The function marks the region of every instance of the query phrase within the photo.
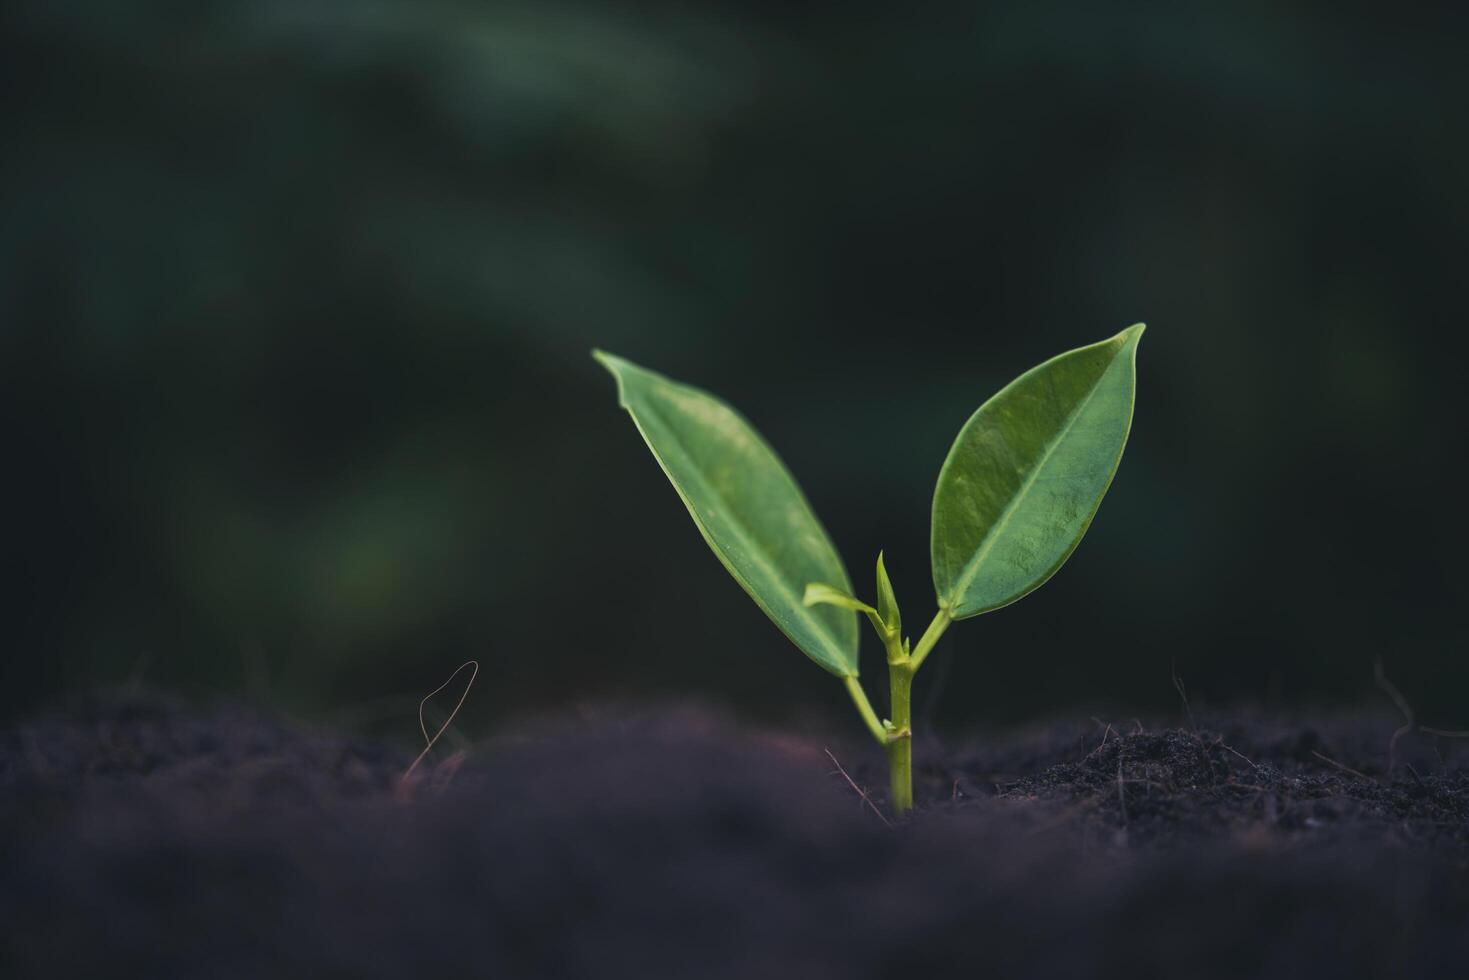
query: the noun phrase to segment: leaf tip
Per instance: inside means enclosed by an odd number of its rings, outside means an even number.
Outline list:
[[[624,382],[624,369],[630,366],[630,362],[622,358],[598,348],[593,348],[590,355],[613,376],[617,385],[619,404],[626,407],[627,403]]]
[[[888,630],[896,633],[901,631],[901,618],[897,601],[884,561],[884,552],[880,550],[876,564],[876,580],[879,616]]]

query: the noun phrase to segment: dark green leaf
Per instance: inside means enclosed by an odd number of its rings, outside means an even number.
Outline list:
[[[941,470],[933,502],[931,543],[934,581],[940,606],[955,620],[977,615],[1011,603],[1044,583],[1070,556],[1088,528],[1115,473],[1129,433],[1135,393],[1135,354],[1144,326],[1138,323],[1108,340],[1062,354],[1026,372],[981,406],[961,430]]]
[[[803,602],[806,584],[820,581],[849,594],[852,589],[844,565],[800,489],[781,461],[750,424],[723,402],[702,391],[673,381],[608,353],[593,354],[617,379],[620,400],[679,494],[709,546],[739,584],[782,631],[816,663],[839,677],[858,675],[858,636],[856,619],[850,610],[829,605],[808,608]]]

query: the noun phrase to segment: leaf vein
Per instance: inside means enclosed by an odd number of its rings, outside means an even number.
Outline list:
[[[1026,479],[1001,512],[1000,518],[991,525],[975,554],[966,562],[951,594],[945,601],[946,608],[952,609],[967,592],[980,568],[1006,527],[1037,482],[1056,450],[1066,438],[1099,389],[1111,364],[1091,387],[1086,396],[1068,416],[1057,435],[1050,441],[1040,459],[1027,475]]]

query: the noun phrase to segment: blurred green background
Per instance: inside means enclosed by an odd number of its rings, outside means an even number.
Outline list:
[[[412,704],[470,656],[485,664],[465,724],[481,733],[509,716],[612,699],[702,698],[770,719],[847,718],[843,691],[783,640],[711,557],[586,351],[599,345],[724,395],[780,449],[864,586],[883,547],[909,621],[929,619],[927,508],[941,458],[967,414],[1009,378],[1046,357],[1145,319],[1137,420],[1124,466],[1086,541],[1056,580],[1020,604],[952,629],[915,697],[954,728],[1111,704],[1133,713],[1173,707],[1172,663],[1198,700],[1353,701],[1368,698],[1377,655],[1428,723],[1469,728],[1462,486],[1464,261],[1469,252],[1468,10],[1297,3],[520,3],[216,0],[178,3],[17,1],[1,12],[0,354],[14,582],[0,708],[11,714],[71,690],[127,682],[268,698],[296,711],[410,722]],[[880,698],[879,654],[864,638],[869,688]]]

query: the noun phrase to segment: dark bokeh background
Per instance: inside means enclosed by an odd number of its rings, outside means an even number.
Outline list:
[[[1448,348],[1462,331],[1469,221],[1466,14],[1397,7],[1373,20],[1361,4],[930,4],[310,2],[69,3],[22,0],[0,12],[0,368],[11,567],[1,707],[11,713],[71,689],[138,679],[193,692],[251,693],[295,710],[411,725],[411,704],[470,655],[486,664],[466,724],[481,733],[507,715],[612,697],[692,696],[783,720],[844,716],[843,692],[780,637],[707,552],[586,350],[600,345],[727,396],[781,449],[863,584],[883,547],[912,625],[931,615],[926,521],[933,479],[956,428],[993,389],[1043,358],[1145,319],[1138,412],[1128,457],[1089,537],[1057,579],[1021,604],[954,628],[916,695],[952,727],[1107,704],[1141,712],[1172,705],[1172,662],[1197,698],[1350,701],[1368,698],[1377,654],[1428,722],[1469,728],[1462,486],[1464,370]],[[863,651],[875,697],[883,684],[871,643]]]

